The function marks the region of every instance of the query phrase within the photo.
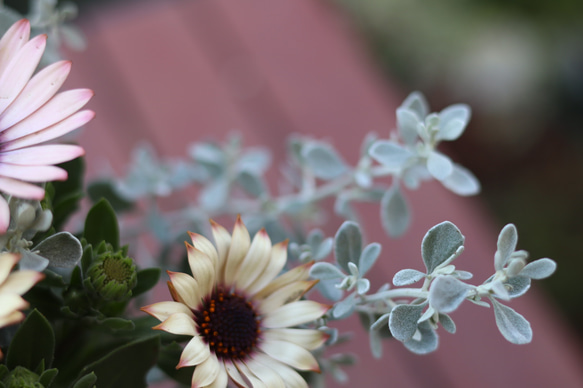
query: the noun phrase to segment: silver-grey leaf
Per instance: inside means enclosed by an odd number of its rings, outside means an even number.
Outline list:
[[[358,266],[362,248],[362,236],[358,224],[350,221],[345,221],[338,230],[335,236],[335,245],[334,247],[336,260],[342,269],[343,268],[346,273],[351,273],[347,263],[351,262]]]
[[[446,331],[452,334],[456,333],[456,326],[454,322],[449,315],[443,313],[439,313],[439,322]]]
[[[469,286],[452,276],[438,276],[432,283],[428,299],[431,306],[435,308],[438,312],[447,313],[454,311],[465,299],[469,290]]]
[[[410,157],[415,156],[412,152],[399,144],[395,142],[386,140],[376,140],[369,149],[369,156],[384,166],[395,168],[399,168],[403,166]]]
[[[505,283],[508,289],[508,296],[511,298],[515,298],[520,296],[527,292],[530,287],[531,281],[530,277],[519,275],[511,278]]]
[[[514,344],[526,344],[531,342],[533,333],[529,322],[521,315],[511,308],[500,303],[493,298],[490,298],[494,309],[496,323],[501,333],[505,339]]]
[[[333,179],[348,171],[347,165],[333,147],[328,144],[320,142],[309,142],[302,147],[302,155],[307,165],[312,171],[315,176],[321,179],[328,180]]]
[[[451,257],[464,243],[464,237],[456,226],[447,220],[429,229],[422,242],[422,255],[424,263],[427,269],[427,273],[430,274],[441,264]]]
[[[332,316],[336,319],[342,319],[346,318],[352,314],[354,310],[355,304],[355,299],[356,293],[352,293],[343,300],[335,304],[332,310]]]
[[[421,339],[419,340],[411,339],[403,343],[406,348],[414,353],[419,354],[427,354],[432,352],[436,350],[438,346],[438,336],[427,321],[420,323],[418,329],[421,335]]]
[[[389,236],[394,237],[399,237],[409,228],[411,221],[411,213],[406,200],[401,191],[399,185],[394,184],[390,189],[386,191],[381,200],[380,210],[381,214],[381,221],[384,229]]]
[[[326,262],[317,262],[311,267],[310,272],[310,276],[316,279],[324,280],[331,279],[337,279],[344,278],[346,275],[337,267],[330,263]]]
[[[389,328],[393,337],[403,342],[411,339],[417,330],[417,322],[421,315],[426,303],[418,305],[408,305],[404,304],[396,306],[390,313],[389,320]]]
[[[425,274],[419,271],[412,269],[404,269],[399,271],[394,275],[393,282],[394,286],[404,286],[412,284],[424,278]]]
[[[516,227],[512,224],[507,224],[501,231],[498,237],[497,246],[497,250],[495,254],[495,269],[500,270],[504,267],[510,258],[511,254],[515,251],[517,243],[518,237]]]
[[[361,254],[359,265],[359,272],[363,277],[372,267],[381,253],[381,245],[377,243],[372,243],[367,245],[364,249]]]
[[[80,259],[83,251],[81,244],[77,238],[68,232],[60,232],[53,235],[44,240],[35,247],[34,251],[43,257],[49,260],[49,267],[64,268],[72,268],[76,266]]]
[[[532,279],[543,279],[552,275],[555,271],[557,266],[556,262],[548,258],[542,258],[527,264],[522,270],[519,275],[528,277]]]
[[[454,193],[461,196],[469,196],[474,195],[480,192],[481,188],[479,180],[467,169],[459,165],[454,163],[452,173],[444,179],[440,181],[445,187]]]

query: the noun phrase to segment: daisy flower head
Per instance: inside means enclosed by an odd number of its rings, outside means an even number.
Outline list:
[[[24,315],[20,310],[28,307],[28,304],[21,296],[29,290],[38,282],[44,278],[44,274],[31,270],[21,270],[10,272],[20,259],[19,255],[8,253],[2,253],[0,256],[0,328],[14,324],[24,319]],[[0,351],[0,360],[3,354]]]
[[[94,112],[88,110],[78,111],[94,96],[90,89],[77,89],[56,93],[67,77],[71,68],[71,61],[60,61],[48,66],[34,74],[46,46],[47,35],[40,35],[30,39],[30,25],[29,20],[23,19],[13,24],[0,40],[0,193],[25,199],[40,200],[44,198],[44,189],[35,183],[67,179],[66,171],[54,165],[79,157],[84,154],[84,149],[76,145],[58,144],[41,144],[61,136],[85,124],[94,117]],[[0,194],[0,233],[4,233],[8,227],[10,216],[7,200]]]
[[[307,387],[307,383],[296,370],[320,372],[317,361],[310,351],[319,347],[326,341],[327,335],[320,330],[297,327],[323,317],[331,306],[300,298],[317,282],[308,280],[311,263],[304,264],[279,275],[287,261],[287,241],[272,245],[265,229],[260,230],[252,239],[239,216],[231,234],[223,227],[212,221],[212,233],[217,247],[202,235],[189,233],[194,245],[186,244],[188,259],[193,275],[168,271],[170,279],[168,284],[173,300],[149,305],[141,309],[163,322],[153,328],[176,334],[193,336],[182,352],[177,368],[196,365],[192,379],[192,387],[226,387],[230,380],[239,387],[255,387],[286,388]]]

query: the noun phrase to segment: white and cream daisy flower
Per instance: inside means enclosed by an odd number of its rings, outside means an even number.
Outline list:
[[[84,154],[84,149],[76,145],[60,144],[40,144],[57,138],[85,124],[95,116],[91,110],[78,111],[94,96],[90,89],[79,89],[57,92],[69,74],[71,67],[71,61],[60,61],[48,66],[34,74],[45,49],[47,36],[40,35],[30,39],[30,24],[27,19],[22,19],[11,26],[0,40],[0,192],[20,198],[39,200],[44,198],[44,189],[34,183],[67,179],[66,171],[53,165],[71,160]],[[0,233],[6,232],[9,222],[9,210],[6,199],[0,194]]]
[[[10,272],[20,259],[19,255],[8,253],[2,253],[0,256],[0,328],[14,324],[24,319],[24,315],[20,310],[27,308],[28,304],[21,296],[29,290],[38,282],[45,277],[43,274],[32,270],[21,270]],[[0,350],[0,360],[3,354]]]
[[[308,280],[311,263],[296,267],[278,276],[287,261],[287,241],[272,245],[265,230],[258,231],[251,242],[249,233],[239,216],[231,235],[225,228],[211,221],[216,248],[208,239],[198,234],[189,233],[194,245],[186,244],[189,262],[193,275],[168,271],[170,279],[168,285],[174,301],[155,303],[141,309],[163,322],[153,328],[176,334],[193,336],[184,349],[177,367],[196,366],[192,379],[192,387],[226,387],[230,379],[238,387],[253,387],[286,388],[307,387],[307,383],[296,370],[320,372],[319,365],[310,351],[319,347],[326,341],[328,335],[318,330],[297,327],[321,318],[332,307],[313,301],[299,299],[317,282]]]

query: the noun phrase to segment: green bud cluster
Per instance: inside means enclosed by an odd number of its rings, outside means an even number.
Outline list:
[[[84,283],[85,287],[89,293],[102,300],[119,302],[128,300],[132,295],[132,289],[137,285],[137,270],[133,259],[127,256],[127,250],[125,247],[118,251],[114,252],[111,245],[106,243],[101,243],[93,252],[93,260],[86,272]]]
[[[17,366],[4,377],[0,382],[0,386],[7,388],[43,388],[46,386],[39,382],[40,376],[33,372],[21,366]]]

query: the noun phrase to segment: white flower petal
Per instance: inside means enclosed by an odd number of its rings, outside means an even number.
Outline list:
[[[300,346],[286,341],[266,340],[259,345],[259,348],[268,355],[281,362],[300,370],[307,370],[319,372],[320,370],[318,363],[314,356],[307,350]]]
[[[278,275],[284,267],[287,260],[287,252],[288,240],[272,245],[271,253],[271,257],[262,273],[257,278],[253,283],[248,286],[246,290],[249,295],[253,295],[262,289]]]
[[[211,353],[209,357],[203,362],[195,367],[195,369],[192,380],[192,387],[195,388],[201,387],[205,387],[215,381],[219,374],[220,366],[219,362],[215,354]]]
[[[194,336],[188,343],[185,347],[181,355],[180,360],[176,368],[181,368],[187,366],[191,366],[198,365],[205,361],[210,357],[211,353],[208,345],[202,340],[200,336]]]
[[[198,334],[196,328],[195,322],[189,315],[182,313],[176,313],[171,315],[164,321],[158,325],[153,327],[154,329],[158,330],[162,330],[171,333],[179,335],[186,335],[195,336]]]
[[[281,363],[264,354],[259,353],[254,356],[254,358],[263,363],[267,365],[279,374],[286,384],[286,388],[309,388],[307,383],[298,372],[284,364]]]
[[[0,296],[0,316],[5,316],[13,313],[14,311],[21,310],[28,307],[28,304],[23,298],[16,294],[10,293],[2,293]]]
[[[51,99],[39,109],[18,123],[2,132],[2,140],[6,142],[11,141],[38,131],[57,123],[72,115],[84,106],[94,95],[93,91],[88,89],[76,89],[59,93]]]
[[[246,365],[252,373],[260,379],[267,387],[272,388],[285,388],[285,384],[281,377],[272,369],[260,362],[251,358],[244,361]]]
[[[3,293],[8,292],[20,295],[22,295],[28,291],[37,283],[44,278],[43,274],[36,271],[26,270],[21,270],[11,273],[9,277],[3,282],[5,283],[0,283],[0,294]],[[0,260],[4,260],[1,257]]]
[[[14,324],[19,322],[23,320],[25,317],[24,313],[20,311],[14,311],[9,314],[5,315],[0,315],[0,328]],[[2,353],[0,351],[0,357]]]
[[[14,150],[42,143],[60,137],[84,125],[90,121],[95,117],[95,113],[90,110],[85,110],[76,113],[53,125],[41,130],[8,142],[3,145],[3,150],[6,151]]]
[[[225,265],[231,242],[231,236],[227,230],[223,227],[217,223],[211,220],[211,224],[213,237],[217,248],[218,258],[218,268],[219,270],[217,278],[217,282],[224,283]]]
[[[225,360],[224,365],[225,370],[230,378],[238,387],[249,388],[250,388],[248,383],[244,379],[241,375],[238,369],[232,362],[226,361]],[[223,388],[225,387],[220,387]]]
[[[262,326],[269,328],[281,328],[294,326],[312,321],[319,318],[329,310],[331,306],[324,305],[314,301],[305,300],[301,300],[284,305],[266,315],[262,322]]]
[[[316,279],[312,281],[297,281],[289,284],[275,291],[260,302],[259,309],[262,314],[267,314],[283,305],[297,300],[302,296],[318,282]]]
[[[182,303],[173,301],[163,301],[147,306],[141,308],[141,310],[151,315],[161,321],[165,320],[171,315],[175,313],[183,313],[193,318],[194,316],[192,310]]]
[[[25,148],[1,153],[0,156],[0,162],[10,163],[24,165],[34,165],[57,164],[74,159],[84,154],[83,148],[73,145],[52,144],[50,145],[44,145]]]
[[[198,307],[204,295],[202,295],[197,281],[190,275],[178,272],[167,271],[173,286],[179,297],[179,302],[183,302],[191,309],[196,310]]]
[[[329,336],[320,330],[308,329],[280,328],[282,329],[274,329],[264,330],[262,334],[263,338],[267,340],[274,340],[290,342],[309,350],[313,350],[323,345]]]
[[[253,373],[244,363],[240,362],[236,362],[235,364],[241,375],[250,382],[253,388],[269,388],[256,376]]]
[[[266,297],[276,290],[286,285],[296,281],[303,280],[307,280],[309,277],[309,273],[310,269],[314,263],[313,262],[309,262],[291,269],[275,279],[262,289],[254,297],[259,300]]]
[[[216,267],[211,258],[203,252],[197,249],[190,244],[186,243],[189,264],[195,280],[198,284],[198,291],[201,297],[203,297],[210,294],[215,284],[216,272],[215,274]]]
[[[231,243],[225,265],[225,275],[224,279],[226,284],[229,285],[234,284],[234,281],[238,275],[240,265],[248,251],[250,246],[250,237],[247,229],[239,216],[235,224],[232,236]]]
[[[220,270],[219,263],[218,254],[216,249],[214,245],[205,237],[199,234],[195,233],[188,232],[189,235],[195,248],[201,251],[207,255],[215,265],[215,271],[217,275]]]
[[[9,253],[2,253],[0,256],[0,284],[4,282],[8,277],[12,269],[16,264],[19,260],[19,256],[15,254]]]
[[[71,66],[71,61],[59,61],[43,69],[31,79],[17,98],[4,112],[0,117],[0,128],[4,129],[8,128],[22,120],[34,112],[55,95],[55,94],[64,82],[70,72]]]
[[[4,192],[11,195],[21,198],[30,199],[43,200],[45,192],[43,188],[33,184],[23,182],[12,178],[0,177],[0,191]]]
[[[0,163],[0,176],[11,178],[18,180],[30,182],[45,182],[59,180],[67,180],[67,171],[59,167],[53,166],[27,166],[4,163]]]
[[[220,362],[219,368],[219,372],[215,380],[210,384],[205,387],[208,388],[226,388],[229,380],[229,377],[223,364],[221,363]]]
[[[235,282],[236,287],[242,290],[246,290],[249,285],[253,283],[263,271],[266,267],[271,256],[271,241],[265,229],[261,229],[254,237],[252,242],[239,268]]]

